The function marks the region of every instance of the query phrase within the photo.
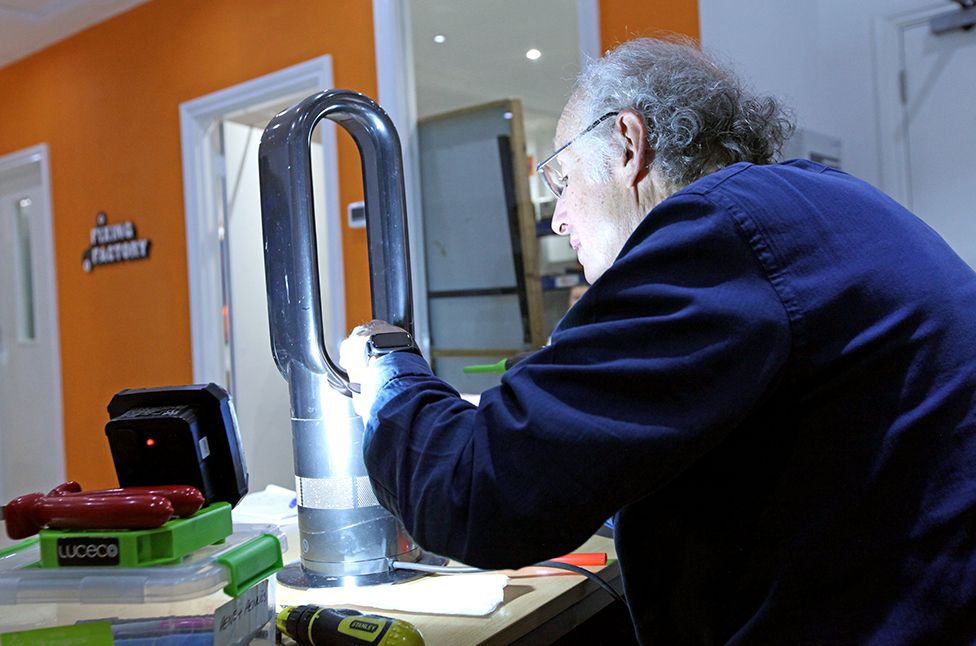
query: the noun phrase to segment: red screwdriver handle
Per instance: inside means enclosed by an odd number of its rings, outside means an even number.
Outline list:
[[[34,518],[31,510],[34,504],[45,496],[40,493],[31,493],[16,498],[8,503],[3,510],[7,534],[12,539],[21,539],[35,534],[40,528]]]
[[[46,526],[53,529],[145,529],[159,527],[171,518],[174,510],[169,500],[165,497],[148,495],[112,496],[86,496],[82,494],[59,496],[45,496],[39,492],[19,497],[7,505],[4,511],[8,535],[13,539],[26,538]]]
[[[55,487],[48,495],[53,496],[67,495],[102,496],[114,497],[136,495],[155,495],[167,498],[173,506],[174,514],[179,517],[188,517],[200,510],[206,500],[197,488],[189,485],[161,485],[135,486],[120,488],[82,491],[80,485],[73,481],[69,481]]]
[[[602,566],[607,564],[607,553],[603,552],[595,552],[591,553],[581,552],[575,552],[557,558],[549,559],[552,561],[565,563],[582,567],[585,566]]]
[[[76,481],[67,481],[53,488],[47,495],[50,496],[57,496],[81,492],[82,486]]]
[[[35,504],[33,511],[35,518],[52,529],[143,529],[159,527],[173,516],[174,510],[172,503],[164,496],[140,495],[103,497],[99,496],[87,496],[82,493],[61,497],[44,497]]]

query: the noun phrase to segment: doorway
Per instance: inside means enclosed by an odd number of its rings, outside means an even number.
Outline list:
[[[976,99],[976,30],[957,30],[939,34],[933,33],[929,24],[930,18],[950,10],[945,4],[938,7],[885,19],[879,32],[879,62],[882,166],[886,189],[939,233],[970,266],[976,268],[976,187],[971,178],[971,161],[976,151],[976,119],[968,108]]]
[[[184,103],[181,107],[184,153],[194,379],[198,384],[213,381],[226,387],[233,397],[250,476],[250,489],[259,490],[270,484],[293,488],[294,477],[288,385],[274,363],[270,343],[265,282],[257,151],[264,128],[275,114],[308,96],[331,87],[331,60],[327,56]],[[312,163],[324,327],[327,343],[338,343],[345,330],[342,263],[334,125],[323,120],[313,134]]]
[[[0,157],[0,293],[3,297],[0,301],[0,502],[30,491],[46,491],[51,482],[63,482],[65,475],[62,393],[55,265],[47,147],[42,145]]]

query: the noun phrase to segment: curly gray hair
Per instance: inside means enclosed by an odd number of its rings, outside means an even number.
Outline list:
[[[648,141],[655,154],[654,164],[659,175],[676,190],[715,170],[740,161],[762,164],[772,163],[794,130],[791,113],[773,97],[752,95],[733,73],[705,54],[690,40],[672,37],[666,40],[643,38],[624,43],[589,65],[579,76],[573,93],[575,114],[584,125],[607,113],[631,107],[644,115],[648,128]],[[607,128],[581,140],[581,154],[592,161],[588,166],[594,179],[605,179],[609,159],[615,152]]]

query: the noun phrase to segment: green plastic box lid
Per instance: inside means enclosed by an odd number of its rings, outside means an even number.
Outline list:
[[[188,555],[202,548],[222,541],[233,532],[231,505],[225,502],[219,502],[205,507],[189,517],[173,519],[156,528],[137,530],[40,530],[40,567],[71,567],[86,566],[139,568],[160,565],[178,564]]]
[[[271,575],[283,566],[282,554],[287,548],[287,542],[280,528],[274,525],[234,525],[232,534],[222,543],[206,546],[185,557],[177,564],[135,568],[113,567],[81,567],[47,568],[37,567],[40,557],[39,540],[30,539],[0,552],[0,612],[6,606],[29,603],[134,604],[181,601],[205,596],[221,589],[234,598],[253,585]]]

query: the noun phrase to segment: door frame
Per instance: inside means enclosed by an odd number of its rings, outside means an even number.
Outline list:
[[[420,214],[422,209],[419,174],[419,152],[417,132],[416,86],[410,34],[409,13],[401,0],[372,0],[378,95],[377,100],[391,118],[400,136],[403,156],[413,291],[415,337],[425,356],[429,356],[430,341],[428,308],[426,298],[426,270],[424,236]],[[599,0],[576,0],[581,68],[589,61],[600,57]]]
[[[412,282],[411,288],[413,305],[414,337],[425,356],[429,356],[430,344],[429,319],[426,297],[426,280],[425,239],[421,214],[422,208],[419,174],[419,151],[417,133],[416,85],[414,74],[414,61],[410,38],[409,10],[401,0],[373,0],[373,14],[378,102],[393,122],[400,139],[402,151],[407,214],[408,244]]]
[[[903,204],[910,207],[910,151],[906,137],[905,88],[905,63],[902,45],[902,33],[905,29],[928,21],[936,15],[946,12],[949,8],[944,3],[878,17],[875,21],[874,40],[876,97],[878,118],[877,130],[881,189]]]
[[[222,281],[217,195],[215,177],[219,162],[213,152],[209,137],[214,124],[229,113],[312,87],[324,90],[333,87],[331,56],[326,55],[179,104],[183,169],[193,377],[195,383],[222,383],[226,380],[224,344],[213,341],[224,337]],[[319,254],[325,253],[328,272],[325,283],[331,297],[322,303],[329,308],[332,330],[325,330],[326,338],[345,337],[345,297],[336,136],[334,123],[322,120],[322,151],[324,159],[326,196],[325,231],[320,231],[318,237]]]
[[[36,264],[51,267],[50,277],[43,290],[38,290],[35,282],[35,293],[42,291],[50,295],[50,308],[45,322],[51,331],[52,360],[49,367],[56,386],[50,394],[50,400],[44,404],[52,409],[58,432],[54,434],[56,438],[57,446],[49,448],[61,456],[61,474],[50,474],[54,480],[63,479],[66,468],[63,402],[63,381],[61,365],[60,329],[59,324],[57,268],[53,222],[53,205],[51,185],[49,148],[45,142],[0,157],[0,176],[37,163],[40,169],[40,190],[44,203],[43,212],[39,218],[41,239],[43,240]],[[14,329],[12,338],[4,343],[18,343]]]

